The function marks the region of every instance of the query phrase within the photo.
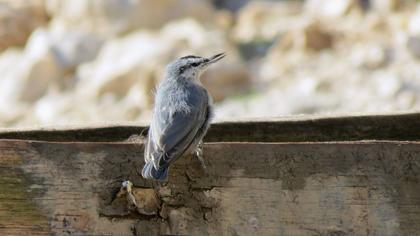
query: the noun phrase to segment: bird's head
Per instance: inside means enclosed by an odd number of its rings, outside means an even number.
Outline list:
[[[212,64],[216,62],[225,57],[225,53],[220,53],[208,58],[196,56],[191,55],[182,57],[170,63],[166,69],[167,76],[175,78],[198,79],[203,72]]]

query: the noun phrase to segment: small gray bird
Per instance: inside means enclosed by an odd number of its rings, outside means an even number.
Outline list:
[[[168,169],[171,164],[185,153],[191,153],[195,151],[202,162],[202,152],[201,148],[202,140],[210,125],[210,121],[212,117],[212,100],[208,92],[202,85],[200,81],[201,74],[212,64],[222,59],[226,54],[220,53],[209,58],[205,58],[191,55],[180,58],[170,63],[166,69],[166,73],[164,78],[158,87],[155,97],[155,106],[152,120],[149,130],[144,152],[145,164],[142,171],[142,176],[147,179],[166,180],[168,173]]]

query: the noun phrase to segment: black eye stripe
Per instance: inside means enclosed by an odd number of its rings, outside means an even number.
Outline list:
[[[200,65],[200,63],[196,62],[197,63],[193,63],[182,66],[179,68],[179,73],[183,73],[186,69],[192,67],[196,67]]]
[[[188,55],[188,56],[181,57],[180,59],[184,59],[195,58],[200,58],[200,57],[192,55]]]

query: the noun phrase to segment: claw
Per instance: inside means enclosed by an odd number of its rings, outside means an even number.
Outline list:
[[[202,168],[206,171],[207,171],[207,168],[204,161],[203,154],[203,145],[202,141],[200,141],[196,148],[195,153],[201,164]]]

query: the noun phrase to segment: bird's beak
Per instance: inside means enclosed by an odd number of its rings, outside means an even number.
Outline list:
[[[209,59],[209,63],[214,63],[220,60],[225,57],[225,53],[221,53],[217,54],[213,56],[210,58]]]
[[[225,53],[221,53],[217,54],[205,60],[203,64],[207,67],[207,66],[216,62],[220,60],[225,57]]]

